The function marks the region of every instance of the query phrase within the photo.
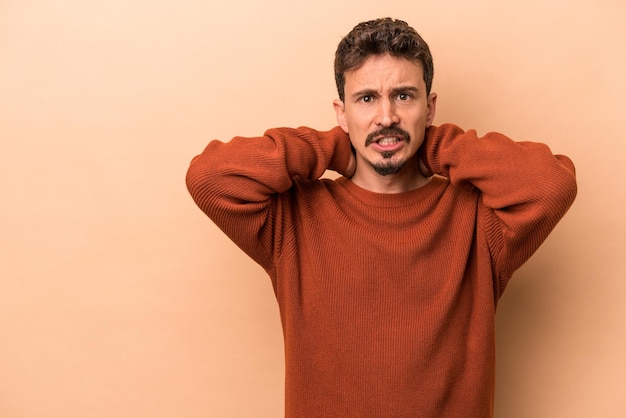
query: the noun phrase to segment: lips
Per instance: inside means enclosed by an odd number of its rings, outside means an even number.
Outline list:
[[[376,151],[381,153],[398,151],[397,150],[404,146],[405,142],[404,138],[392,137],[384,137],[374,140],[369,146]]]
[[[394,151],[402,147],[406,143],[410,142],[410,135],[405,131],[396,127],[388,127],[372,133],[367,136],[365,144],[366,147],[370,146],[374,149],[380,152],[387,152]]]

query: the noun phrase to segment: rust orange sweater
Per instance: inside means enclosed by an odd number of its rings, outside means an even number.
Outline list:
[[[574,168],[569,158],[553,155],[545,144],[513,141],[495,132],[478,139],[475,131],[464,131],[452,124],[429,128],[421,152],[428,166],[437,174],[429,184],[417,190],[398,194],[376,194],[360,188],[344,176],[335,180],[319,179],[327,168],[340,173],[347,167],[351,145],[339,127],[325,133],[307,128],[271,130],[259,138],[235,138],[228,142],[213,141],[192,162],[187,175],[187,186],[196,203],[233,241],[268,272],[278,301],[284,334],[286,365],[285,399],[286,417],[492,417],[495,371],[494,319],[496,304],[513,272],[532,255],[571,205],[576,195]]]

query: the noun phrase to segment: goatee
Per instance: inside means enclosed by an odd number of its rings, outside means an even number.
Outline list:
[[[399,172],[404,166],[405,162],[401,162],[401,163],[391,165],[387,164],[377,164],[373,163],[371,164],[378,175],[385,176],[395,174]]]

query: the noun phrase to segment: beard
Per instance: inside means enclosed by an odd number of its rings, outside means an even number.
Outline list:
[[[384,160],[376,162],[370,162],[370,164],[379,175],[384,176],[398,173],[403,168],[406,163],[406,160],[398,160],[393,158],[395,153],[395,152],[381,152],[381,155]],[[393,136],[396,137],[401,137],[404,142],[408,144],[411,141],[410,134],[402,129],[394,126],[383,128],[368,135],[365,142],[366,147],[375,142],[377,138]]]
[[[383,161],[375,162],[370,162],[370,164],[379,175],[385,176],[398,173],[403,168],[406,163],[406,160],[392,160],[393,153],[382,153]],[[388,156],[385,154],[392,154]]]

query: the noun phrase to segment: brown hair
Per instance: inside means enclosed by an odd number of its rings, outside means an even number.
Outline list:
[[[415,62],[420,62],[422,66],[427,93],[430,94],[434,72],[433,60],[428,45],[418,33],[404,21],[390,18],[382,18],[360,23],[354,27],[351,32],[341,40],[336,51],[334,67],[335,73],[335,78],[340,99],[344,102],[345,72],[358,69],[370,56],[389,54],[394,57],[400,57]]]

